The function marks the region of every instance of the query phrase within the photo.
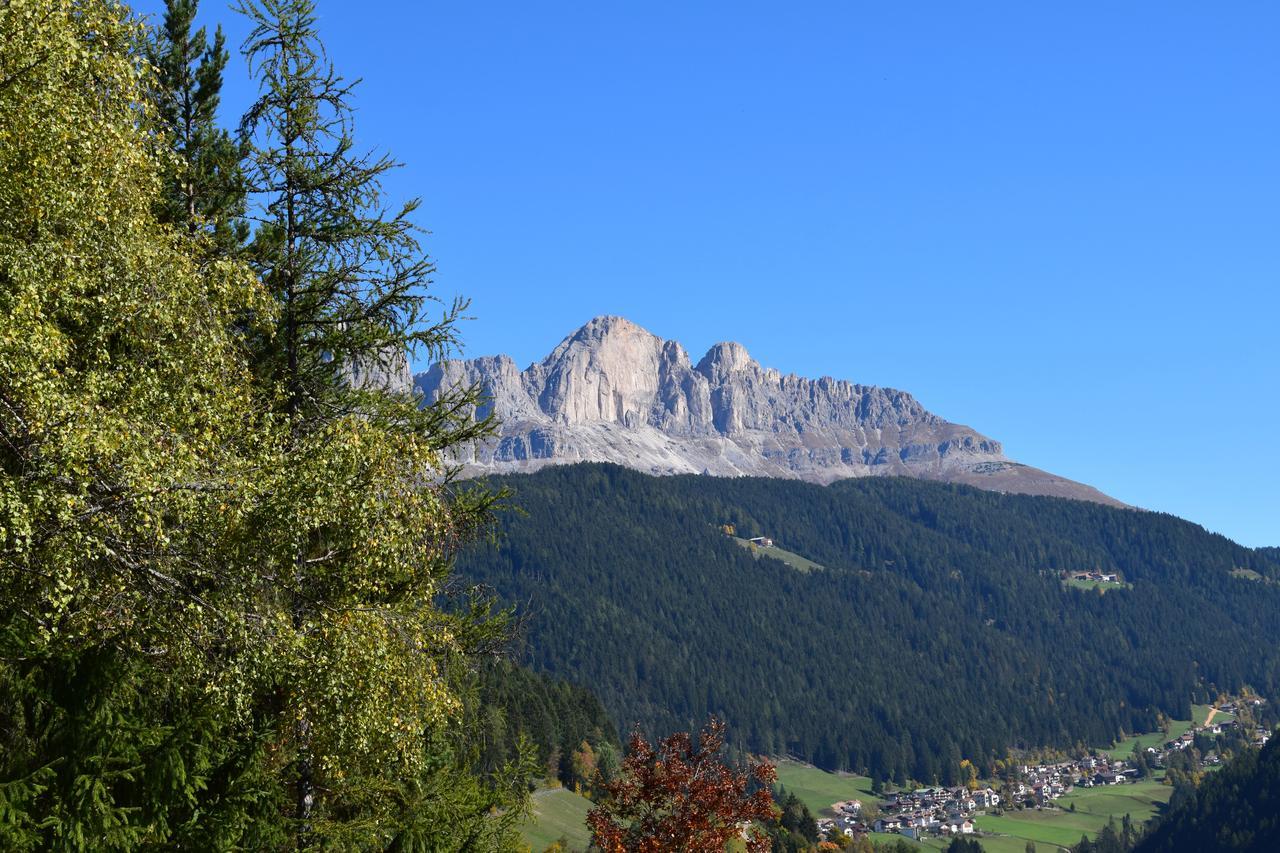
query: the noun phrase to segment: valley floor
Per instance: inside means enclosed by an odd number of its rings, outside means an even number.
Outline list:
[[[1059,851],[1079,842],[1083,837],[1094,838],[1111,820],[1119,825],[1126,815],[1136,828],[1152,818],[1170,798],[1173,789],[1162,781],[1163,769],[1154,778],[1076,787],[1040,808],[1009,809],[997,815],[980,810],[972,816],[975,836],[989,853],[1025,853],[1028,841],[1035,844],[1037,851]],[[872,792],[872,779],[866,776],[828,772],[794,760],[783,759],[776,762],[778,784],[785,792],[795,795],[818,818],[838,818],[832,805],[854,800],[874,809],[885,798]],[[584,819],[592,804],[587,799],[566,789],[542,789],[533,795],[533,813],[522,828],[523,837],[533,851],[540,851],[560,839],[566,840],[568,850],[585,850],[590,840]],[[1119,760],[1116,766],[1133,753],[1135,745],[1144,749],[1180,739],[1186,732],[1235,723],[1234,714],[1208,705],[1194,705],[1191,720],[1172,721],[1168,731],[1133,736],[1109,748],[1093,754]],[[900,835],[871,833],[873,840],[891,842],[903,841],[922,850],[943,850],[949,842],[945,837],[930,837],[915,842]]]
[[[978,839],[989,853],[1024,853],[1028,841],[1035,842],[1038,851],[1056,851],[1079,842],[1084,835],[1092,838],[1113,818],[1118,824],[1126,813],[1137,826],[1146,821],[1169,799],[1173,789],[1156,779],[1118,785],[1078,789],[1059,799],[1060,808],[1012,810],[1001,816],[979,815],[974,822],[982,835]],[[815,816],[830,816],[832,803],[852,799],[874,803],[878,798],[870,792],[871,779],[864,776],[831,773],[796,762],[784,760],[778,763],[779,782],[808,806]],[[919,842],[907,842],[924,850],[943,850],[949,842],[941,838],[932,838]],[[874,840],[892,841],[905,840],[901,835],[872,834]],[[1116,748],[1132,749],[1131,742]],[[1185,727],[1190,727],[1190,721],[1183,721]]]

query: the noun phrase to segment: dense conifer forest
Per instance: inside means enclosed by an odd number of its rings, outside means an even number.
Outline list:
[[[483,747],[480,766],[485,773],[498,773],[505,765],[520,761],[523,749],[536,757],[542,776],[556,779],[567,788],[595,784],[590,772],[594,768],[610,779],[620,762],[622,748],[617,729],[594,694],[582,687],[499,660],[481,668],[474,697]]]
[[[596,692],[618,724],[659,732],[688,728],[709,713],[724,715],[737,746],[893,779],[952,782],[962,757],[977,762],[985,774],[1009,747],[1105,745],[1124,733],[1155,730],[1164,718],[1189,718],[1191,702],[1246,686],[1272,697],[1280,686],[1280,652],[1260,639],[1280,633],[1280,570],[1273,556],[1248,549],[1172,516],[1058,499],[995,494],[960,486],[901,479],[854,479],[825,487],[788,481],[687,476],[655,478],[610,465],[580,465],[497,479],[491,485],[511,487],[521,512],[506,514],[498,546],[472,548],[459,567],[464,576],[491,586],[527,617],[527,659],[535,668],[564,676]],[[728,523],[739,537],[766,536],[827,568],[803,574],[776,560],[755,558],[720,529]],[[1061,573],[1086,569],[1117,573],[1126,586],[1103,591],[1072,588]]]

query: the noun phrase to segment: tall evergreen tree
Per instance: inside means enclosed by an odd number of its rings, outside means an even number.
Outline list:
[[[217,28],[211,44],[203,27],[191,32],[199,0],[168,0],[162,26],[153,31],[149,46],[149,58],[156,69],[155,96],[158,120],[167,134],[173,154],[166,172],[164,190],[157,206],[159,219],[185,229],[190,233],[209,232],[219,248],[225,251],[238,247],[247,238],[248,228],[243,219],[245,200],[240,149],[227,130],[216,125],[227,52],[221,26]]]
[[[311,0],[246,0],[238,7],[253,26],[243,48],[261,91],[242,121],[251,217],[258,227],[248,256],[278,307],[275,329],[257,344],[257,370],[289,435],[284,451],[290,483],[304,483],[317,510],[286,523],[271,557],[273,575],[281,579],[297,667],[281,685],[295,758],[294,799],[300,844],[367,830],[371,813],[384,836],[407,816],[386,806],[405,796],[397,780],[417,779],[424,770],[421,734],[444,726],[456,709],[442,666],[467,652],[466,638],[486,635],[481,618],[452,623],[431,605],[449,571],[453,548],[486,517],[495,496],[452,487],[441,450],[487,433],[490,424],[469,417],[478,392],[468,388],[422,409],[404,388],[368,376],[394,374],[413,349],[437,356],[453,346],[463,302],[454,302],[429,322],[427,288],[434,266],[420,247],[413,200],[392,213],[384,205],[380,179],[397,164],[388,157],[356,152],[348,82],[326,60]],[[352,695],[350,680],[378,679],[381,691]]]
[[[255,268],[280,305],[276,339],[264,352],[268,374],[286,388],[282,406],[300,432],[352,410],[369,415],[386,399],[386,394],[364,394],[345,379],[374,365],[397,369],[407,348],[437,356],[456,344],[456,326],[466,302],[455,301],[430,323],[428,310],[434,302],[425,293],[435,266],[419,245],[421,231],[412,218],[420,203],[415,198],[394,210],[385,206],[381,180],[399,164],[389,157],[356,150],[351,99],[354,83],[339,76],[327,60],[317,32],[314,3],[309,0],[246,0],[238,7],[254,27],[242,48],[260,85],[260,96],[244,116],[240,132],[249,145],[247,169],[253,219],[258,225],[251,252]],[[432,433],[437,448],[486,431],[452,410],[475,398],[463,395],[431,407],[403,426],[420,434]]]

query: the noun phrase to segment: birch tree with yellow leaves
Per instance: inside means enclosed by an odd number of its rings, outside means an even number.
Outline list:
[[[247,263],[200,245],[212,235],[157,220],[173,154],[153,103],[155,71],[146,60],[147,35],[125,6],[107,0],[0,2],[0,745],[0,845],[8,849],[135,849],[140,847],[450,849],[508,844],[522,778],[516,769],[481,780],[468,773],[459,666],[502,631],[481,602],[459,609],[440,608],[455,550],[483,526],[495,497],[452,483],[444,454],[489,428],[470,419],[473,388],[422,410],[413,396],[351,381],[358,371],[416,346],[438,355],[454,343],[460,305],[427,317],[430,263],[420,251],[409,208],[389,218],[382,214],[378,178],[390,162],[350,157],[348,88],[312,60],[321,55],[308,3],[267,3],[244,8],[258,27],[247,46],[265,92],[244,125],[255,234]]]

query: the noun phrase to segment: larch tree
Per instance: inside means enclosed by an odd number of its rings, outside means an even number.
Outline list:
[[[247,256],[277,307],[273,330],[255,342],[256,371],[286,435],[274,495],[258,519],[263,573],[277,579],[280,614],[276,636],[290,651],[278,694],[291,729],[286,746],[294,757],[293,796],[299,846],[325,841],[360,844],[403,838],[425,805],[418,784],[431,762],[427,742],[458,718],[461,707],[448,668],[498,629],[474,611],[458,617],[436,607],[456,549],[485,521],[496,496],[452,484],[446,450],[490,432],[489,421],[474,419],[478,390],[466,388],[424,407],[397,378],[405,372],[407,351],[438,357],[453,346],[464,302],[442,305],[426,295],[434,265],[420,246],[415,202],[387,209],[380,183],[395,161],[356,150],[351,107],[352,84],[338,75],[325,57],[311,0],[246,0],[238,7],[253,26],[242,48],[261,92],[242,120],[250,219],[257,228]]]

